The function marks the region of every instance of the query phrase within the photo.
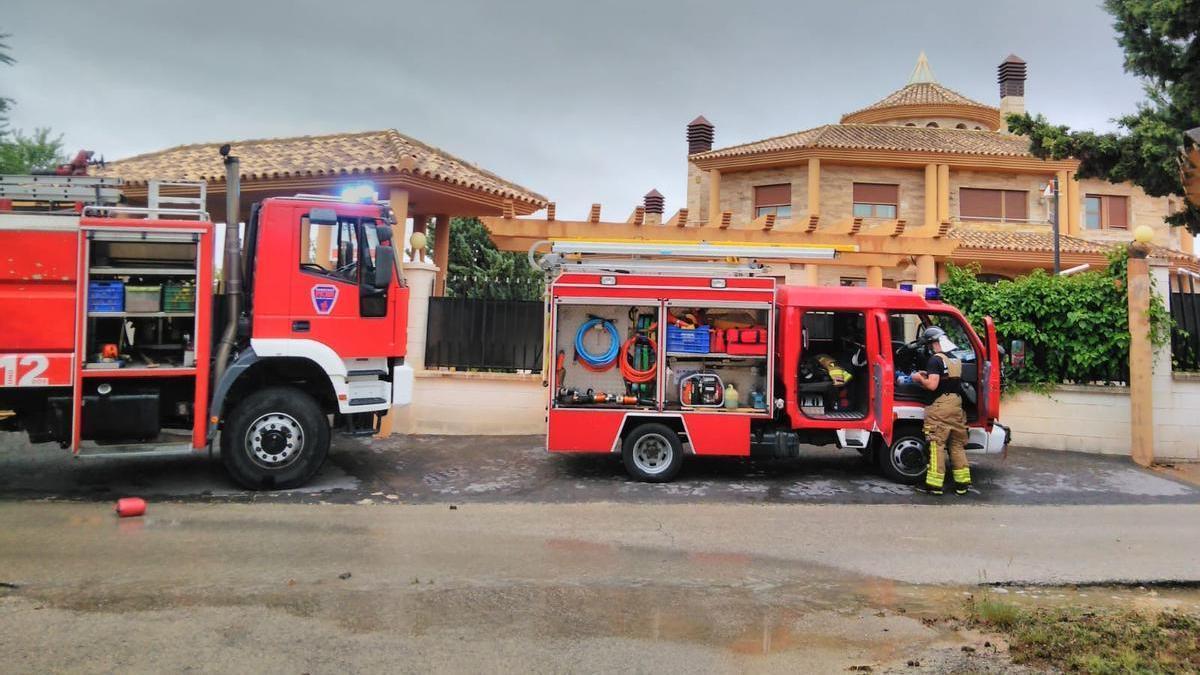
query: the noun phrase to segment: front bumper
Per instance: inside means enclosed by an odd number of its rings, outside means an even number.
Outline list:
[[[1004,452],[1011,439],[1011,430],[1006,426],[998,422],[994,422],[991,431],[981,427],[973,427],[969,429],[966,449],[968,453],[977,454],[999,454]]]

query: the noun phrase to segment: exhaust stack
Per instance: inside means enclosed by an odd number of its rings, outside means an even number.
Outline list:
[[[236,343],[238,324],[241,312],[242,285],[242,259],[238,235],[238,225],[240,210],[240,163],[237,157],[229,155],[230,147],[227,143],[220,148],[226,171],[226,225],[222,273],[224,277],[224,293],[226,297],[227,319],[219,344],[214,366],[213,382],[217,384],[226,369]]]

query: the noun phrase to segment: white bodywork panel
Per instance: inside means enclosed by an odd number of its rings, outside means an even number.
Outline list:
[[[394,366],[392,377],[392,406],[406,406],[411,404],[413,395],[414,383],[414,371],[408,364]]]
[[[869,447],[872,431],[863,429],[838,429],[836,434],[839,447],[844,448],[865,448]]]
[[[353,370],[387,372],[387,359],[383,357],[363,359],[342,359],[333,349],[315,340],[282,338],[251,338],[251,346],[259,358],[284,357],[305,358],[316,363],[328,376],[341,413],[353,413],[386,410],[390,408],[393,389],[376,374],[350,377],[349,372]],[[351,406],[349,401],[362,398],[382,399],[382,402]]]

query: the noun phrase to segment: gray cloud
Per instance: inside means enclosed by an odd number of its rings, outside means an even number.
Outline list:
[[[1028,108],[1075,127],[1110,128],[1109,119],[1132,109],[1141,97],[1140,83],[1124,74],[1108,16],[1093,2],[1048,3],[1029,0],[994,3],[862,1],[824,2],[612,2],[445,0],[440,2],[224,0],[188,4],[158,0],[6,0],[0,30],[9,33],[17,66],[0,70],[0,91],[19,101],[11,117],[15,127],[50,126],[64,134],[68,150],[85,147],[115,158],[183,143],[394,127],[552,197],[563,216],[582,217],[593,200],[604,204],[606,217],[623,218],[652,186],[663,192],[672,211],[684,201],[685,123],[702,113],[716,124],[718,145],[733,144],[832,122],[904,85],[918,52],[925,49],[940,83],[985,102],[996,102],[995,66],[1011,51],[1029,61]]]

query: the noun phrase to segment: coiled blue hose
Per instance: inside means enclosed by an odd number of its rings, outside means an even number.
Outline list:
[[[616,360],[620,351],[620,336],[613,322],[607,319],[593,318],[582,324],[577,332],[574,342],[576,357],[586,365],[594,368],[601,369],[611,367]],[[608,331],[610,338],[610,344],[608,350],[600,355],[595,355],[587,351],[583,344],[583,336],[591,329],[601,324]]]

